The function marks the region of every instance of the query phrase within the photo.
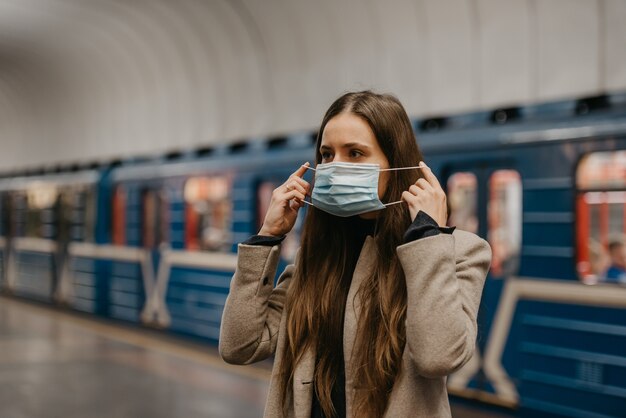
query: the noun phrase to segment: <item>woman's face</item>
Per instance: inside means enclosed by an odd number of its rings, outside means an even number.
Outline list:
[[[338,162],[361,163],[374,163],[379,164],[380,168],[389,168],[388,160],[379,145],[373,132],[366,121],[360,117],[350,112],[342,112],[328,121],[323,131],[320,152],[322,159],[322,163]],[[379,199],[383,196],[387,187],[388,172],[380,172],[379,176],[378,191]],[[377,217],[379,210],[358,215],[365,219],[372,219]]]

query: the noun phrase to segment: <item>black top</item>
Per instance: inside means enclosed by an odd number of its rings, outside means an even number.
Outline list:
[[[414,220],[407,230],[404,236],[404,242],[407,243],[419,239],[444,233],[450,234],[454,231],[455,227],[439,227],[435,220],[423,211],[419,211]],[[331,391],[331,398],[336,411],[338,418],[346,418],[345,379],[345,366],[343,356],[343,346],[336,348],[337,352],[341,354],[340,370],[337,370],[337,379]],[[362,248],[364,241],[368,235],[373,235],[375,226],[375,220],[362,219],[358,215],[347,218],[350,222],[354,224],[351,228],[356,234],[354,238],[359,247]],[[275,237],[255,235],[251,237],[241,244],[252,245],[260,245],[271,246],[279,244],[284,240],[285,236],[279,237]],[[311,413],[311,418],[326,418],[321,408],[316,391],[314,389]],[[346,272],[346,274],[352,275],[353,271]]]
[[[439,234],[440,232],[452,234],[456,227],[439,227],[434,219],[424,212],[420,210],[412,223],[407,230],[404,236],[404,242],[407,243],[422,238]],[[247,245],[257,245],[272,246],[280,244],[284,240],[286,236],[276,237],[270,236],[255,235],[241,243]],[[347,219],[357,219],[365,222],[366,224],[369,221],[374,226],[374,220],[365,220],[357,216],[356,215]],[[371,232],[373,232],[373,226],[371,228]]]

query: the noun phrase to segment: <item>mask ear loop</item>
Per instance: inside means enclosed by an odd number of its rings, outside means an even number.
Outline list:
[[[394,168],[380,169],[377,171],[384,171],[403,170],[412,169],[428,167],[424,164],[416,166],[408,167]],[[302,163],[301,167],[304,167],[310,170],[316,171],[316,168],[310,166],[306,166],[303,164]]]
[[[400,170],[404,170],[421,168],[428,167],[424,164],[420,164],[422,165],[407,167],[393,168],[379,169],[379,171],[387,171]]]
[[[316,170],[314,167],[303,165],[305,164],[301,164],[301,167],[305,167],[305,168],[313,171],[317,171]],[[316,207],[311,202],[304,200],[301,201],[313,207]]]
[[[391,168],[383,169],[379,169],[379,171],[386,171],[403,170],[414,169],[428,167],[424,164],[419,164],[421,165],[409,167]],[[403,201],[401,200],[384,204],[382,205],[387,206],[402,203]]]
[[[399,201],[383,204],[386,207],[392,205],[398,204],[404,202],[401,200]]]

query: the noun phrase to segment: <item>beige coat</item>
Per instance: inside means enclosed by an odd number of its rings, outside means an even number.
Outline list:
[[[484,282],[491,259],[491,250],[488,243],[474,234],[456,229],[453,234],[442,234],[424,238],[399,246],[397,252],[405,273],[408,293],[406,327],[407,338],[400,371],[391,393],[385,417],[421,417],[434,418],[451,416],[446,387],[446,376],[464,365],[473,354],[477,332],[476,318]],[[272,286],[279,260],[279,247],[240,245],[238,249],[238,265],[232,281],[222,320],[219,350],[224,361],[235,364],[248,364],[262,360],[276,354],[264,417],[283,417],[278,375],[286,338],[286,316],[283,308],[294,269],[290,264],[282,274],[276,287]],[[350,364],[360,310],[359,299],[354,297],[364,278],[370,273],[376,252],[374,239],[368,235],[361,251],[354,273],[347,301],[344,330],[344,348],[347,416],[352,417],[355,381]],[[293,394],[287,417],[309,418],[311,413],[315,353],[313,348],[307,352],[294,371]]]

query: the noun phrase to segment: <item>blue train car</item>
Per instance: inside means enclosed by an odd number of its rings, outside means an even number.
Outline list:
[[[609,417],[625,416],[626,407],[626,287],[603,276],[606,270],[597,254],[592,257],[590,248],[597,247],[595,251],[606,251],[612,235],[622,236],[626,230],[623,192],[626,186],[626,114],[619,111],[572,118],[518,122],[499,127],[465,129],[461,132],[450,131],[434,136],[422,136],[421,145],[442,182],[446,185],[451,207],[451,223],[476,233],[488,240],[494,252],[491,270],[485,286],[479,320],[480,333],[475,356],[468,364],[449,379],[450,393],[520,409],[526,416]]]
[[[427,162],[447,191],[451,224],[486,238],[493,248],[492,266],[485,287],[479,318],[479,337],[474,358],[447,380],[451,394],[514,409],[527,416],[622,417],[626,408],[626,282],[620,277],[608,277],[615,242],[621,242],[626,231],[626,97],[619,95],[586,101],[558,103],[415,121],[419,144]],[[32,189],[45,189],[40,182],[52,182],[54,175],[1,181],[2,287],[22,296],[66,304],[72,308],[199,338],[216,344],[223,307],[236,262],[236,246],[259,229],[272,192],[304,161],[313,161],[314,139],[310,132],[277,138],[263,139],[150,161],[124,164],[110,169],[65,175],[55,181],[58,196],[67,194],[75,221],[83,219],[83,233],[70,239],[54,234],[61,217],[39,210],[39,236],[29,236],[31,205],[42,206]],[[283,266],[292,261],[299,242],[300,223],[282,244]]]
[[[77,275],[75,279],[84,281],[73,286],[67,283],[67,247],[73,242],[94,241],[96,237],[96,208],[94,204],[97,200],[100,173],[94,169],[74,172],[27,176],[0,180],[2,230],[2,289],[12,294],[44,302],[63,302],[69,297],[67,293],[71,286],[76,291],[74,307],[79,308],[79,304],[88,302],[95,304],[96,296],[93,290],[96,286],[95,279],[91,277]],[[94,313],[96,309],[84,309]],[[95,270],[90,272],[95,277]]]
[[[236,245],[258,229],[260,207],[267,204],[267,200],[276,183],[290,174],[289,169],[302,155],[302,146],[276,153],[251,144],[249,149],[228,147],[216,150],[210,157],[190,155],[171,161],[159,161],[117,168],[111,171],[112,201],[111,244],[104,248],[93,248],[94,255],[109,263],[109,299],[108,316],[142,323],[217,342],[222,311],[236,263]],[[284,249],[286,264],[295,253],[297,239],[295,230]],[[278,156],[275,167],[267,169],[268,154]],[[303,138],[307,149],[311,147],[310,136]],[[86,257],[89,251],[73,248]],[[296,137],[291,143],[304,142]]]

